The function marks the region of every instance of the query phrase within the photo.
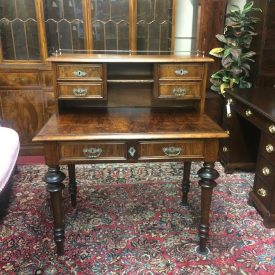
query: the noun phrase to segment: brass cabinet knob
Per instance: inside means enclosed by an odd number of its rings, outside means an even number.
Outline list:
[[[228,130],[224,131],[230,136],[230,131]]]
[[[267,191],[263,188],[261,188],[257,190],[257,194],[262,197],[266,197],[267,195]]]
[[[222,151],[224,152],[228,152],[229,151],[228,147],[224,146],[223,145]]]
[[[269,132],[271,133],[275,133],[275,125],[273,124],[269,126]]]
[[[245,112],[245,115],[248,117],[252,115],[252,111],[249,109],[248,108]]]
[[[227,113],[227,118],[231,118],[232,116],[232,114],[231,113]]]
[[[268,144],[267,146],[266,144],[266,148],[265,146],[267,153],[272,153],[274,150],[274,148],[272,144]]]
[[[262,167],[262,174],[266,176],[268,176],[270,173],[270,169],[268,167],[264,167],[263,169]]]

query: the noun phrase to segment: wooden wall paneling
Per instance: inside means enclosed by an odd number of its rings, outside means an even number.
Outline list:
[[[31,155],[42,154],[43,150],[42,145],[39,144],[34,146],[32,139],[39,130],[41,129],[45,122],[45,117],[44,94],[42,90],[30,90],[8,90],[0,91],[1,111],[2,117],[3,119],[12,121],[14,129],[17,131],[20,137],[21,150],[20,154],[27,155]]]

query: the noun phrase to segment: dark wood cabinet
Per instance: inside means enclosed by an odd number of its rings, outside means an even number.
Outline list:
[[[219,153],[220,160],[223,164],[226,172],[232,172],[237,169],[249,171],[255,171],[257,155],[257,150],[259,143],[259,131],[244,119],[237,113],[233,114],[228,118],[227,109],[228,98],[226,96],[223,107],[223,115],[222,124],[224,129],[230,132],[230,138],[221,142]],[[262,13],[257,13],[257,17],[260,17],[260,21],[256,25],[257,36],[253,37],[252,48],[256,52],[255,63],[252,67],[251,76],[251,81],[254,87],[275,88],[275,21],[274,17],[275,11],[275,0],[255,0],[255,6],[262,9]],[[271,88],[269,91],[275,93]]]

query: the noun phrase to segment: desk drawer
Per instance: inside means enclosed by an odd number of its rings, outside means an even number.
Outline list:
[[[185,140],[187,141],[157,141],[153,142],[147,141],[140,142],[139,159],[142,160],[148,160],[177,159],[181,159],[190,158],[199,159],[203,158],[204,154],[204,142],[199,140],[197,141],[191,141]]]
[[[69,80],[81,80],[98,81],[103,80],[103,65],[101,64],[86,64],[88,65],[82,64],[63,64],[61,65],[57,65],[57,79],[60,80],[64,80],[68,79]]]
[[[203,79],[204,69],[203,65],[195,65],[180,63],[182,64],[159,64],[158,67],[158,78],[161,80],[182,79]]]
[[[25,86],[32,87],[38,87],[40,84],[39,77],[39,73],[37,72],[8,72],[6,73],[0,73],[0,86],[4,87],[13,88],[20,88]]]
[[[61,98],[70,98],[74,99],[78,98],[90,98],[101,99],[105,98],[104,84],[101,82],[98,83],[94,83],[90,84],[84,83],[66,83],[58,84],[58,97]]]
[[[127,147],[125,142],[69,142],[65,142],[60,144],[60,154],[61,162],[63,161],[74,160],[85,161],[89,160],[112,161],[112,160],[117,161],[126,160],[126,151]]]
[[[200,97],[200,83],[184,83],[186,82],[171,83],[163,82],[159,84],[159,86],[157,98],[168,99],[181,99],[179,100],[188,99],[199,99]]]

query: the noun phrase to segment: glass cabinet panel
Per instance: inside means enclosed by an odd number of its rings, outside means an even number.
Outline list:
[[[94,50],[98,52],[103,51],[116,51],[122,53],[129,51],[129,0],[121,0],[117,1],[111,0],[91,0],[92,26],[92,30],[93,44]]]
[[[171,50],[172,21],[173,9],[173,0],[137,0],[137,49],[140,53],[149,52],[157,54],[168,54]]]
[[[60,50],[63,52],[76,52],[84,49],[84,25],[82,5],[82,0],[44,0],[44,12],[46,29],[47,39],[47,44],[48,54],[50,55],[55,52]]]
[[[35,0],[0,0],[0,25],[1,39],[3,58],[5,60],[40,60],[40,55],[37,24],[35,10]]]

